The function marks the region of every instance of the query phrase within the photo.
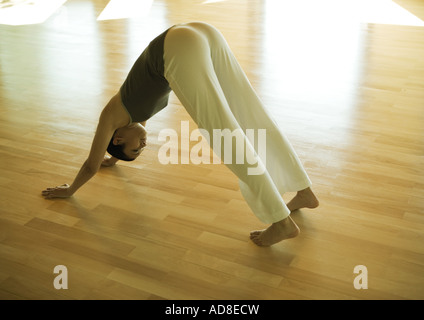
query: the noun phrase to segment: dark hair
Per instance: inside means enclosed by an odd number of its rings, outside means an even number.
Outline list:
[[[129,158],[123,151],[125,144],[123,144],[117,145],[113,144],[114,134],[111,139],[107,148],[107,152],[112,156],[120,160],[127,161],[132,161],[136,159],[134,158]]]

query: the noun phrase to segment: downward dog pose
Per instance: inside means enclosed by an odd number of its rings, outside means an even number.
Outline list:
[[[199,127],[208,131],[211,135],[214,129],[244,132],[248,129],[266,129],[266,159],[258,159],[258,164],[264,168],[263,173],[256,175],[248,175],[247,154],[258,156],[257,146],[244,135],[246,149],[245,162],[225,164],[238,177],[241,192],[252,211],[262,221],[270,225],[266,230],[251,231],[250,238],[258,246],[268,246],[299,235],[299,228],[290,217],[290,213],[301,208],[316,208],[319,203],[311,189],[311,183],[303,167],[291,145],[268,114],[220,32],[212,26],[204,23],[196,22],[173,26],[154,39],[138,58],[119,91],[109,102],[101,113],[89,155],[71,185],[67,184],[42,191],[44,198],[70,197],[98,171],[101,165],[106,166],[114,165],[118,160],[130,161],[136,159],[146,145],[145,122],[167,105],[170,91],[173,90],[189,114]],[[286,192],[297,192],[296,196],[286,205],[281,195]],[[223,158],[223,150],[213,150]],[[111,156],[105,156],[106,150]]]

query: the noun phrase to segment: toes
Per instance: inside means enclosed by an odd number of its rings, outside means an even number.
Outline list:
[[[267,243],[266,239],[264,240],[262,235],[263,231],[252,231],[250,235],[250,240],[258,246],[263,247],[268,247],[272,244]]]
[[[251,238],[251,241],[255,244],[259,246],[262,246],[262,243],[260,238]]]
[[[250,233],[251,236],[256,236],[261,234],[262,232],[263,231],[256,230],[251,232]]]
[[[261,235],[262,232],[260,231],[252,231],[250,235],[250,240],[254,243],[259,246],[264,246],[262,242]]]
[[[255,239],[251,239],[253,243],[254,243],[258,246],[263,247],[268,247],[271,245],[263,243],[262,239],[260,238],[253,238]]]

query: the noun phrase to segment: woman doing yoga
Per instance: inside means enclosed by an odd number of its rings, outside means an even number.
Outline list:
[[[194,22],[171,27],[152,41],[136,61],[119,91],[109,102],[101,113],[89,155],[76,176],[72,184],[67,184],[42,191],[42,195],[47,199],[69,197],[94,176],[102,165],[107,166],[113,165],[119,160],[131,161],[137,158],[146,144],[145,122],[167,105],[169,94],[172,90],[199,128],[208,131],[211,137],[214,130],[226,130],[244,132],[249,129],[257,130],[266,129],[266,146],[257,146],[247,135],[243,135],[246,151],[243,161],[224,162],[238,178],[241,192],[252,211],[262,221],[270,225],[267,229],[250,232],[250,239],[259,246],[268,246],[299,235],[299,228],[291,218],[289,213],[301,208],[314,208],[318,206],[318,201],[311,189],[311,182],[291,145],[267,112],[220,32],[209,24]],[[262,174],[249,174],[247,157],[252,155],[257,158]],[[287,192],[297,192],[293,199],[286,205],[281,195]],[[213,151],[223,159],[224,146],[220,144],[222,149]],[[266,157],[260,158],[261,154],[257,149],[265,147]],[[105,156],[106,150],[111,156]],[[233,154],[237,153],[234,147]]]

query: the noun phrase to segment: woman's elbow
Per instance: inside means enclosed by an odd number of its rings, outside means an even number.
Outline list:
[[[86,174],[94,175],[99,171],[100,167],[101,164],[94,163],[88,160],[86,160],[84,164],[84,170],[88,173]]]

